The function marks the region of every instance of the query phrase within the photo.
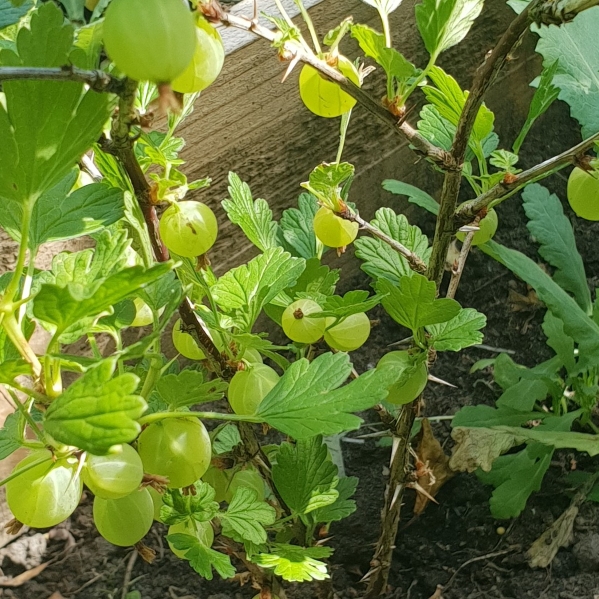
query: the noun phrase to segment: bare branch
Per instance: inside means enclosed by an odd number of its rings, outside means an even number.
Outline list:
[[[388,236],[379,229],[375,227],[358,215],[352,213],[347,209],[342,212],[336,213],[341,217],[357,224],[373,236],[383,241],[405,258],[408,262],[411,269],[419,273],[424,274],[428,268],[419,256],[400,243]]]
[[[369,93],[356,85],[337,70],[297,43],[287,42],[284,48],[292,59],[298,60],[315,68],[325,78],[336,83],[374,116],[389,127],[396,133],[409,141],[415,151],[420,154],[425,156],[444,170],[456,170],[456,165],[449,153],[429,142],[419,132],[406,122],[397,118]],[[214,11],[214,4],[212,10],[208,16],[226,25],[248,31],[272,43],[277,39],[276,33],[254,21],[219,10]]]
[[[562,153],[547,160],[513,177],[508,181],[502,181],[474,200],[464,203],[455,214],[456,223],[461,224],[471,221],[473,217],[483,209],[496,200],[500,200],[520,188],[531,182],[539,180],[575,162],[599,140],[599,132],[589,138]]]
[[[54,68],[28,67],[0,67],[0,81],[17,80],[42,80],[65,81],[75,81],[87,84],[92,89],[99,92],[105,92],[117,94],[123,93],[125,89],[125,80],[116,78],[105,72],[100,70],[85,70],[72,66],[65,66]]]
[[[581,12],[595,6],[599,5],[599,0],[545,0],[541,5],[534,15],[535,23],[549,25],[553,24],[558,25],[571,21]]]
[[[471,231],[467,233],[462,246],[457,263],[452,270],[452,275],[446,296],[445,298],[454,299],[459,285],[472,244],[476,231]],[[480,219],[476,218],[473,224],[478,226]]]

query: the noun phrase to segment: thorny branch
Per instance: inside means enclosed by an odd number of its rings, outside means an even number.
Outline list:
[[[474,200],[464,203],[455,214],[455,219],[458,224],[463,224],[470,221],[476,214],[496,200],[500,200],[518,189],[523,187],[529,183],[545,177],[575,162],[587,151],[592,148],[595,143],[599,142],[599,132],[589,138],[562,153],[543,162],[513,177],[508,181],[502,181]]]
[[[405,258],[408,262],[412,270],[422,274],[426,272],[427,267],[420,257],[402,244],[388,236],[365,220],[358,215],[353,213],[347,209],[342,212],[338,213],[342,218],[358,224],[363,229],[375,237],[383,241]]]
[[[416,152],[427,157],[442,169],[453,170],[456,166],[449,153],[426,140],[419,132],[406,122],[398,119],[366,91],[356,85],[337,70],[299,44],[292,42],[287,42],[284,47],[291,59],[291,64],[302,62],[311,66],[327,79],[335,82],[375,117],[410,142]],[[248,31],[272,43],[277,40],[277,33],[252,20],[226,12],[214,1],[210,6],[202,7],[208,17],[225,25]]]
[[[451,278],[446,296],[445,298],[454,299],[459,285],[472,244],[476,231],[471,231],[467,233],[462,246],[457,263],[453,269]],[[477,226],[480,219],[476,218],[473,224]]]
[[[463,165],[471,132],[485,93],[506,61],[508,55],[532,22],[531,10],[538,7],[542,0],[534,0],[512,22],[501,38],[496,46],[477,71],[473,84],[460,118],[452,145],[451,154],[456,164]],[[439,284],[443,275],[445,260],[451,239],[455,230],[454,221],[454,214],[462,179],[462,166],[457,170],[447,171],[445,175],[428,275],[429,279]]]

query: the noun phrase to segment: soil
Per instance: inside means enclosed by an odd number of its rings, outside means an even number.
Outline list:
[[[390,580],[388,599],[478,599],[596,599],[599,595],[599,504],[583,503],[574,527],[575,537],[571,546],[560,550],[550,568],[533,570],[525,563],[524,552],[571,502],[562,480],[574,456],[564,452],[557,454],[540,491],[531,498],[524,513],[514,521],[498,522],[490,515],[488,501],[491,491],[473,476],[460,474],[447,483],[437,497],[439,505],[429,505],[422,516],[412,519],[413,496],[406,496]],[[120,599],[131,551],[112,546],[98,536],[91,522],[91,504],[88,497],[67,524],[45,536],[31,531],[0,553],[4,575],[15,576],[51,559],[53,563],[21,587],[0,589],[0,597],[22,599]],[[368,570],[379,527],[389,450],[370,439],[360,442],[342,442],[346,473],[361,478],[356,497],[358,508],[353,516],[332,527],[332,586],[338,599],[361,597],[365,586],[359,581]],[[457,298],[463,305],[473,307],[488,315],[484,344],[512,351],[514,360],[530,366],[550,356],[541,329],[543,308],[516,313],[507,298],[510,288],[526,295],[526,285],[476,249],[470,256]],[[145,541],[158,553],[152,566],[137,558],[130,573],[130,590],[139,591],[142,599],[248,599],[257,592],[234,581],[204,581],[165,547],[163,526],[157,524]],[[429,385],[423,414],[428,416],[451,415],[464,405],[492,404],[500,393],[487,369],[470,374],[471,366],[480,359],[498,355],[492,351],[473,348],[458,354],[448,353],[439,356],[432,373],[456,386]],[[555,104],[541,120],[525,144],[524,166],[529,166],[576,143],[578,126],[570,120],[565,105]],[[496,240],[538,259],[533,241],[528,233],[521,204],[516,197],[499,207],[500,224]],[[390,344],[406,334],[379,310],[374,316],[380,320],[367,345],[354,354],[359,372],[373,366]],[[596,250],[599,225],[575,219],[565,203],[566,214],[572,219],[592,290],[599,286],[599,256]],[[326,589],[318,585],[290,586],[285,589],[289,599],[300,599],[323,596]],[[451,449],[450,424],[436,421],[432,429],[448,453]],[[566,178],[562,173],[545,183],[563,199]],[[499,134],[512,141],[516,125],[509,122]],[[421,226],[431,236],[434,222],[423,214]],[[365,278],[358,274],[346,286],[367,285]],[[596,461],[576,456],[587,469],[597,468]],[[376,422],[375,416],[366,413],[366,422]],[[548,129],[558,133],[549,138],[544,136]],[[442,595],[435,594],[438,584],[443,587]],[[65,545],[75,545],[65,554]],[[498,527],[508,529],[498,535]]]

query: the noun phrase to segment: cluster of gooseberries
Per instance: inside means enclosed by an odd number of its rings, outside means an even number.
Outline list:
[[[377,369],[388,368],[393,368],[397,375],[397,381],[389,387],[386,401],[398,405],[410,403],[420,396],[426,386],[428,378],[427,364],[423,361],[416,361],[412,355],[406,351],[393,351],[384,355],[377,364]]]
[[[103,29],[104,44],[108,55],[120,71],[132,79],[153,82],[159,84],[171,83],[173,90],[183,93],[201,92],[214,82],[222,68],[224,60],[224,48],[219,33],[201,16],[194,17],[185,3],[180,0],[113,0],[106,11]]]
[[[165,419],[148,425],[138,438],[137,451],[130,445],[118,446],[118,450],[103,456],[87,454],[80,458],[73,456],[59,457],[46,450],[34,451],[17,464],[13,472],[14,477],[6,483],[6,496],[8,505],[16,519],[25,525],[37,528],[52,527],[68,518],[79,504],[84,483],[94,495],[93,514],[95,524],[100,534],[111,543],[121,546],[134,545],[146,535],[158,514],[162,502],[160,494],[152,489],[141,488],[144,472],[168,478],[170,488],[182,488],[193,484],[207,472],[211,458],[211,442],[205,427],[198,419],[190,417]],[[207,536],[207,528],[201,534]],[[79,464],[84,459],[83,469]]]
[[[340,88],[338,84],[331,82],[322,77],[316,69],[309,65],[305,65],[302,69],[299,79],[299,88],[300,96],[305,106],[316,115],[327,118],[339,117],[348,112],[355,106],[356,100]],[[343,56],[338,56],[335,61],[337,69],[347,78],[357,85],[360,85],[360,79],[357,69],[350,60]],[[329,62],[333,60],[330,56],[324,55],[323,60]]]
[[[339,351],[347,352],[356,350],[364,344],[370,335],[370,321],[365,313],[357,313],[340,320],[332,317],[323,318],[310,316],[322,312],[322,308],[315,301],[308,299],[299,299],[289,305],[283,313],[281,322],[284,332],[292,341],[305,344],[317,343],[322,337],[330,347]]]
[[[591,221],[599,221],[599,171],[588,172],[576,166],[571,173],[568,181],[567,190],[567,195],[569,203],[576,215],[584,219]]]

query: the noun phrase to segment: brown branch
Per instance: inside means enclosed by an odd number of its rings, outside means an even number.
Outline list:
[[[581,12],[595,6],[599,5],[599,0],[545,0],[538,9],[537,14],[533,15],[534,21],[539,24],[552,25],[550,24],[559,25],[571,21]]]
[[[456,224],[464,224],[471,221],[481,210],[497,200],[501,199],[531,182],[539,180],[569,165],[578,161],[585,152],[592,148],[595,143],[599,141],[599,132],[589,138],[562,153],[547,160],[513,177],[508,181],[502,181],[475,199],[463,204],[455,214]]]
[[[419,273],[424,274],[428,268],[419,256],[410,250],[404,245],[388,236],[379,229],[369,223],[358,215],[353,213],[347,209],[342,212],[336,213],[340,216],[345,219],[358,224],[361,228],[365,230],[373,236],[383,241],[405,258],[408,262],[411,269]]]
[[[453,299],[455,297],[465,266],[472,244],[476,231],[469,231],[464,240],[456,266],[452,271],[452,275],[446,296],[446,298]],[[480,220],[477,216],[473,224],[477,226]]]
[[[92,89],[99,92],[105,92],[119,94],[123,93],[125,88],[125,83],[123,79],[116,78],[101,70],[85,70],[70,65],[68,66],[53,68],[29,67],[0,67],[0,81],[17,80],[41,80],[64,81],[75,81],[87,84]]]
[[[532,21],[531,9],[539,6],[541,0],[534,0],[512,22],[501,38],[496,46],[477,71],[473,84],[460,117],[452,145],[451,153],[456,164],[463,165],[471,133],[485,94],[505,62],[513,47],[527,30]],[[429,279],[439,284],[443,275],[445,260],[451,239],[455,230],[454,221],[454,214],[462,180],[462,165],[458,170],[445,172],[444,182],[428,274]]]
[[[431,143],[426,139],[415,129],[405,121],[397,118],[369,93],[356,85],[337,70],[311,52],[307,52],[305,48],[294,42],[287,42],[283,48],[292,61],[298,61],[309,65],[316,69],[325,78],[336,83],[348,94],[380,121],[388,126],[397,134],[408,140],[416,152],[427,157],[443,170],[455,170],[456,166],[449,153]],[[272,43],[277,40],[277,34],[269,29],[252,20],[225,12],[213,3],[211,8],[206,9],[210,18],[225,25],[248,31]]]
[[[371,564],[371,570],[365,577],[368,581],[368,586],[363,599],[375,599],[385,592],[391,565],[391,560],[399,525],[403,497],[406,487],[409,463],[409,453],[410,435],[415,418],[418,401],[402,406],[394,433],[394,442],[391,460],[389,479],[385,491],[385,503],[382,515],[381,534],[379,538]]]

